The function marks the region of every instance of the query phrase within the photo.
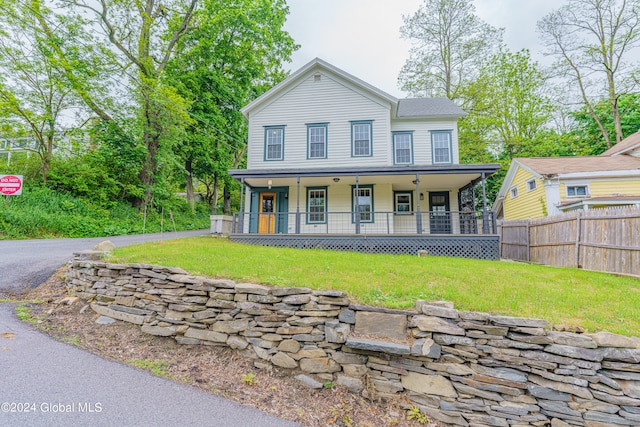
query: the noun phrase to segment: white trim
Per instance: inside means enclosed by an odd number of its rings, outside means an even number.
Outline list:
[[[518,187],[517,185],[513,185],[510,189],[510,198],[513,199],[517,198],[519,194]],[[515,196],[514,194],[515,192]]]
[[[527,192],[533,191],[537,189],[537,182],[535,177],[532,177],[526,181],[526,186]],[[533,183],[533,187],[530,186],[531,183]]]
[[[319,58],[315,58],[266,92],[245,106],[239,111],[248,119],[251,112],[264,104],[268,104],[282,93],[286,93],[291,86],[295,86],[308,75],[312,75],[322,71],[330,73],[339,78],[346,87],[349,87],[384,106],[390,106],[394,111],[397,107],[398,99],[391,95],[352,75],[338,68]]]
[[[635,169],[633,170],[607,171],[583,172],[578,172],[562,174],[556,175],[561,179],[588,179],[592,180],[594,178],[605,178],[609,177],[613,178],[624,177],[632,179],[640,178],[640,170]]]

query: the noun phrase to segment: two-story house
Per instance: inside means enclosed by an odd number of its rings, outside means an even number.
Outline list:
[[[499,168],[494,164],[471,165],[459,163],[457,119],[466,114],[450,100],[441,98],[398,99],[320,59],[315,59],[242,109],[248,121],[247,169],[229,171],[230,175],[242,183],[242,211],[235,216],[232,239],[265,244],[363,250],[375,252],[411,253],[421,248],[433,253],[466,256],[463,249],[450,249],[457,245],[494,245],[495,227],[483,197],[484,179]],[[485,251],[495,258],[492,247]]]
[[[545,217],[575,210],[583,210],[619,206],[640,206],[640,133],[634,133],[599,156],[536,158],[519,158],[513,159],[492,209],[500,219],[511,220]]]

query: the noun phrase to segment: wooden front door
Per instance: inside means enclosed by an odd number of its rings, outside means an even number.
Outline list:
[[[264,193],[260,193],[259,204],[258,233],[263,234],[275,234],[276,218],[276,193],[272,192],[266,192]]]
[[[451,217],[449,199],[449,192],[429,192],[429,199],[430,221],[430,234],[451,234]]]

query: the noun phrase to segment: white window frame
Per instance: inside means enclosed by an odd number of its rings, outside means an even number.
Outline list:
[[[537,183],[535,178],[530,178],[532,179],[527,180],[526,184],[527,188],[527,191],[532,191],[536,189],[537,187]]]
[[[572,198],[587,197],[589,196],[589,187],[590,186],[582,184],[584,185],[566,185],[566,194],[568,198]],[[575,189],[579,188],[584,188],[585,194],[577,194],[575,190]],[[574,189],[574,194],[570,196],[570,188]]]
[[[517,185],[515,185],[510,188],[510,195],[511,199],[514,199],[518,197],[518,189]]]
[[[363,195],[359,197],[363,198],[368,197],[370,203],[366,204],[359,203],[361,199],[359,199],[358,204],[359,214],[356,210],[356,200],[355,198],[359,196],[356,191],[356,186],[353,186],[352,197],[352,220],[355,224],[356,220],[356,215],[360,214],[360,223],[374,223],[374,190],[373,185],[360,185],[357,190],[361,192],[365,192],[368,191],[368,195]],[[368,206],[368,211],[362,212],[362,206]]]
[[[413,191],[395,191],[394,194],[394,214],[399,215],[413,215]],[[398,202],[399,196],[408,196],[409,198],[408,204],[404,202],[402,203]],[[397,209],[401,205],[408,205],[408,211]]]

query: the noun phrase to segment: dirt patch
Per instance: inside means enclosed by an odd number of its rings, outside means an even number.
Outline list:
[[[36,327],[57,339],[85,349],[98,355],[141,368],[229,399],[264,411],[284,419],[295,421],[309,427],[341,426],[348,427],[415,426],[438,427],[443,425],[427,419],[410,419],[410,402],[402,396],[392,400],[371,400],[356,394],[348,392],[345,388],[328,383],[321,389],[312,389],[305,386],[287,372],[236,354],[227,347],[178,345],[173,338],[158,337],[142,333],[138,326],[119,321],[107,325],[95,323],[98,317],[83,301],[67,294],[63,281],[64,269],[61,269],[45,283],[27,294],[15,298],[25,301],[37,301],[31,305]]]

